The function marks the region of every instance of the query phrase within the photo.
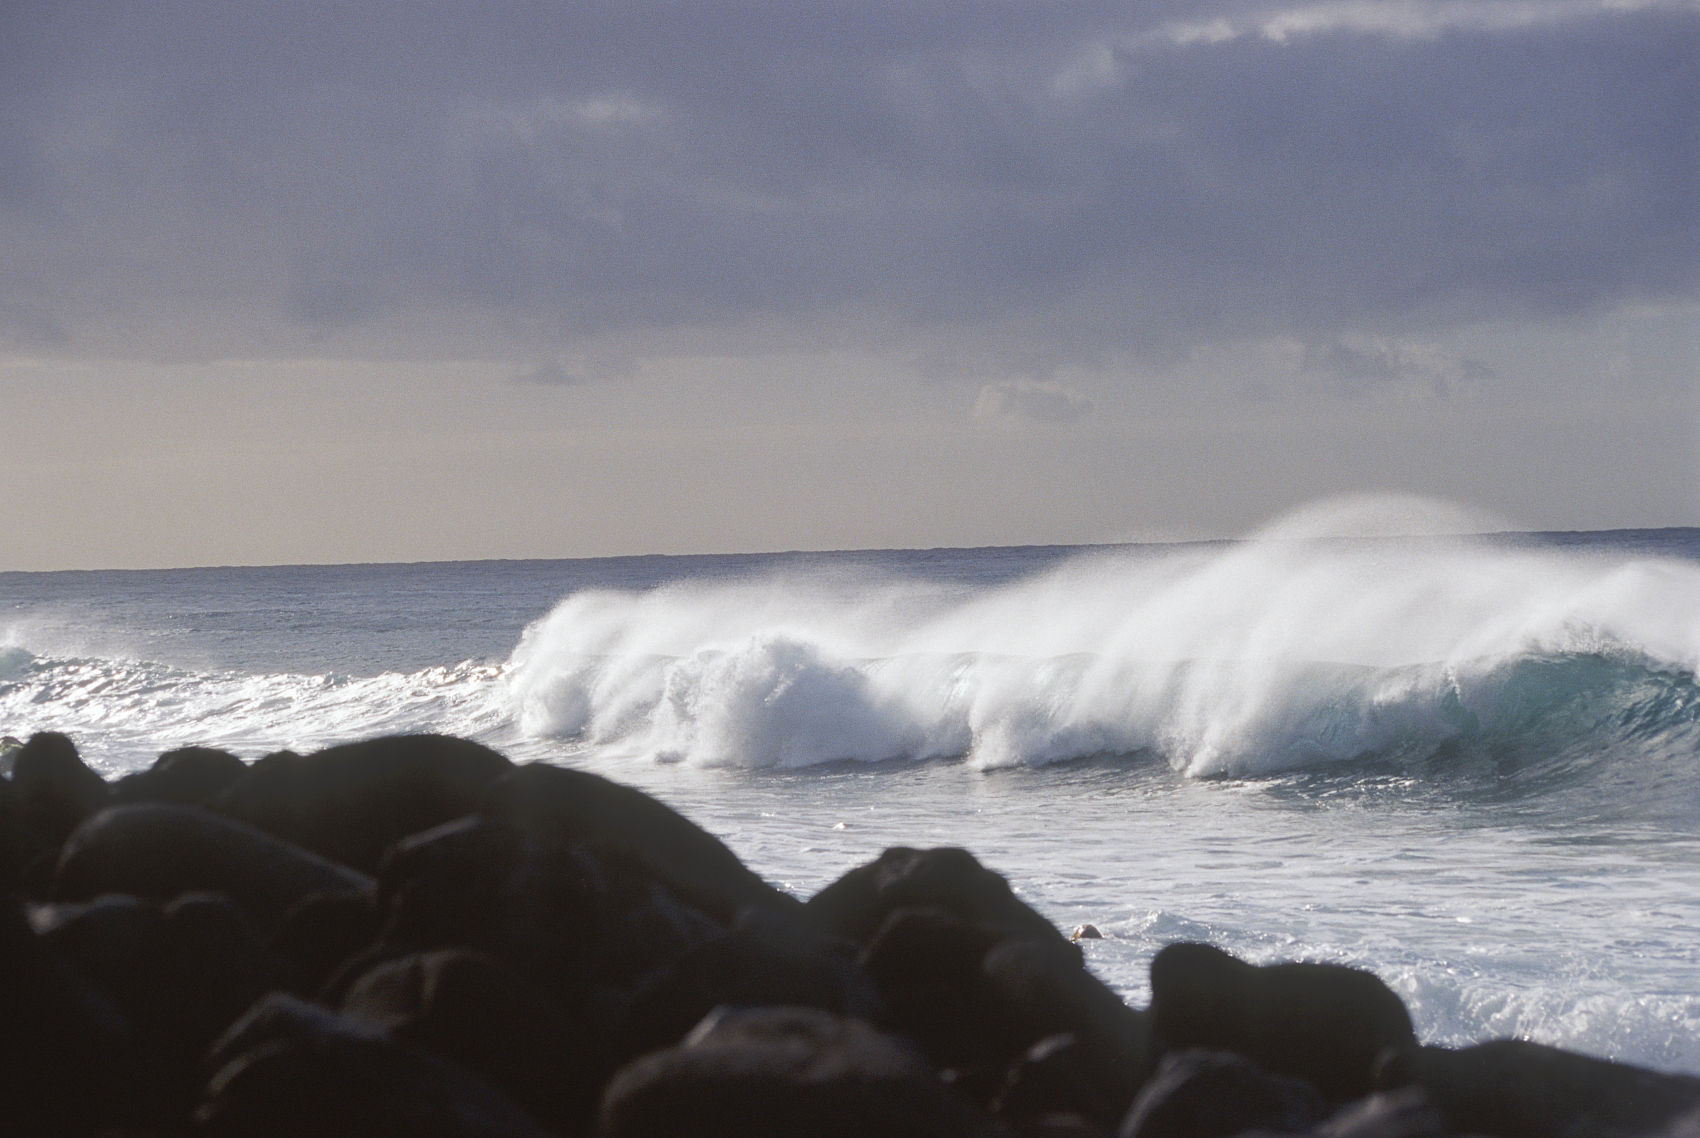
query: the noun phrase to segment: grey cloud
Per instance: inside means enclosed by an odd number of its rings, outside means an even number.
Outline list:
[[[1491,381],[1497,376],[1494,368],[1483,361],[1426,344],[1380,339],[1350,341],[1338,338],[1304,344],[1299,370],[1346,390],[1364,390],[1399,385],[1433,395],[1445,395]]]
[[[1315,342],[1397,326],[1593,312],[1640,299],[1693,296],[1700,281],[1700,140],[1691,107],[1700,18],[1681,6],[1614,12],[1566,3],[1564,19],[1469,21],[1412,32],[1314,21],[1300,34],[1156,35],[1181,19],[1266,29],[1278,6],[1159,4],[1139,9],[1066,2],[1028,5],[424,5],[400,20],[386,9],[298,3],[97,7],[21,6],[0,90],[17,109],[0,150],[30,157],[11,198],[54,186],[56,210],[0,212],[0,233],[55,275],[0,265],[0,302],[53,306],[52,321],[86,337],[110,314],[112,290],[206,298],[169,323],[170,336],[225,341],[234,325],[279,345],[329,324],[360,327],[425,310],[452,338],[457,322],[523,323],[537,351],[594,338],[721,328],[757,338],[852,338],[900,348],[916,337],[1012,337],[1041,352],[1173,351],[1210,338],[1292,333]]]
[[[1023,421],[1056,424],[1074,423],[1088,417],[1094,409],[1092,402],[1078,393],[1052,381],[1013,380],[984,385],[979,391],[973,411],[975,420],[990,424],[1003,424]]]

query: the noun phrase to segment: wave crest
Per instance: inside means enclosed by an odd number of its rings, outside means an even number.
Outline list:
[[[1227,548],[1128,549],[1089,555],[1031,579],[993,588],[950,591],[932,583],[872,577],[832,584],[779,577],[740,583],[684,583],[646,592],[594,591],[573,595],[526,631],[508,666],[507,687],[522,731],[702,765],[801,766],[822,762],[963,757],[979,765],[1041,764],[1095,755],[1154,753],[1190,776],[1267,774],[1363,758],[1427,758],[1459,744],[1493,748],[1529,738],[1559,749],[1612,737],[1656,744],[1695,737],[1695,669],[1700,657],[1700,566],[1673,560],[1619,560],[1461,540],[1322,540],[1277,536]]]

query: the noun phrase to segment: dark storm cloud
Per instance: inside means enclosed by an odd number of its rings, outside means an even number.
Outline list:
[[[1589,312],[1644,298],[1692,297],[1700,271],[1695,9],[1677,3],[1616,12],[1572,2],[1541,8],[1485,2],[1414,9],[1451,15],[1408,29],[1396,17],[1411,5],[1311,5],[1276,32],[1273,5],[931,4],[9,5],[0,60],[0,230],[16,253],[0,270],[0,308],[76,338],[114,324],[177,351],[287,346],[330,329],[362,329],[380,348],[390,322],[421,313],[452,343],[459,321],[561,337],[722,327],[773,341],[994,334],[1058,352],[1173,349],[1211,338],[1289,331],[1323,343],[1342,330]],[[1329,16],[1387,11],[1382,24]]]

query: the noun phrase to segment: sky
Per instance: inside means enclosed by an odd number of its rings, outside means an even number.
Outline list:
[[[1518,529],[1700,526],[1700,4],[1692,0],[897,0],[382,3],[0,2],[0,570],[1072,543],[1232,536],[1329,495],[1401,493],[1453,501]]]

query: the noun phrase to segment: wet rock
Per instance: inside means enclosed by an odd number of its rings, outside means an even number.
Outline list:
[[[996,1133],[993,1124],[944,1087],[921,1057],[898,1041],[861,1022],[813,1009],[762,1008],[716,1013],[679,1046],[641,1058],[623,1069],[608,1086],[601,1104],[601,1125],[604,1138],[843,1138],[980,1138]]]
[[[747,906],[793,912],[799,904],[752,874],[724,844],[652,796],[587,772],[534,763],[520,766],[488,785],[480,808],[486,816],[526,830],[543,830],[593,851],[605,861],[628,865],[659,881],[688,904],[727,925]]]
[[[1292,1134],[1307,1131],[1327,1118],[1327,1107],[1318,1091],[1306,1082],[1271,1074],[1243,1057],[1230,1053],[1195,1050],[1167,1054],[1137,1097],[1118,1131],[1119,1138],[1229,1138],[1251,1130]]]
[[[1375,1067],[1386,1051],[1412,1048],[1416,1043],[1409,1016],[1400,999],[1375,975],[1340,965],[1300,962],[1253,966],[1211,945],[1183,943],[1167,946],[1152,959],[1150,1021],[1156,1047],[1165,1051],[1201,1048],[1236,1052],[1272,1072],[1306,1079],[1337,1103],[1360,1098],[1375,1088]]]
[[[1700,1078],[1663,1074],[1524,1041],[1497,1040],[1457,1050],[1423,1046],[1410,1056],[1409,1075],[1415,1083],[1426,1091],[1452,1130],[1511,1138],[1614,1138],[1653,1133],[1689,1112],[1700,1111]]]
[[[119,779],[112,785],[111,799],[116,804],[155,802],[200,805],[224,790],[246,774],[248,768],[237,756],[220,749],[200,747],[183,747],[164,753],[145,771],[134,772]]]
[[[373,888],[371,879],[255,829],[193,807],[165,804],[140,804],[108,808],[84,822],[65,842],[51,886],[55,900],[89,900],[105,893],[121,893],[163,902],[187,892],[220,892],[230,897],[268,934],[298,899],[323,890],[361,891]]]
[[[512,767],[507,758],[468,740],[432,735],[386,737],[329,748],[306,756],[284,751],[261,759],[209,803],[216,811],[367,874],[374,873],[388,846],[402,838],[474,811],[483,786]]]

